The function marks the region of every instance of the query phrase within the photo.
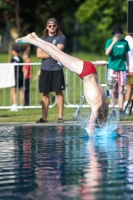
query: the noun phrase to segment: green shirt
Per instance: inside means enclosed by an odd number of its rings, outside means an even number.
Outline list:
[[[108,57],[108,61],[109,63],[108,68],[112,69],[116,71],[126,71],[126,54],[129,50],[130,52],[130,48],[127,41],[125,39],[121,39],[115,43],[113,47],[111,52]],[[105,46],[105,50],[109,47],[113,40],[112,38],[108,40],[107,41]]]

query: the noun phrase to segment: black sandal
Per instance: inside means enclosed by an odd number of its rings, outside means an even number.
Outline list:
[[[57,123],[63,123],[65,121],[61,118],[58,118]]]
[[[38,123],[47,123],[48,121],[47,120],[43,120],[41,117],[40,119],[35,122]]]

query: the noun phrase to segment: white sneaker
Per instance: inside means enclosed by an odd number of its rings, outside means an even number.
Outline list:
[[[123,110],[125,110],[126,104],[127,106],[128,101],[124,102],[123,106]]]
[[[23,109],[23,105],[20,105],[19,108],[19,110],[22,110]]]
[[[130,111],[131,105],[131,103],[129,103],[127,108],[126,109],[125,113],[126,113],[128,116]]]
[[[18,111],[17,104],[13,104],[11,109],[10,110],[10,111],[14,111],[17,112]]]

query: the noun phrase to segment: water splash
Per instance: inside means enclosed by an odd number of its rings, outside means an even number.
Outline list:
[[[94,137],[99,137],[103,136],[110,137],[118,135],[115,133],[115,129],[119,128],[118,127],[119,122],[115,117],[111,119],[108,119],[108,120],[104,126],[99,128],[95,128],[94,133]],[[79,126],[85,130],[86,130],[86,131],[89,137],[89,131],[88,126],[91,113],[92,112],[88,112],[88,114],[87,115],[83,117],[82,115],[78,114],[77,119],[76,125]]]

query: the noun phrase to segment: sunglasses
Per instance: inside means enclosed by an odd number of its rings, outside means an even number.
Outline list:
[[[47,27],[51,28],[52,27],[56,27],[56,25],[50,25]]]

